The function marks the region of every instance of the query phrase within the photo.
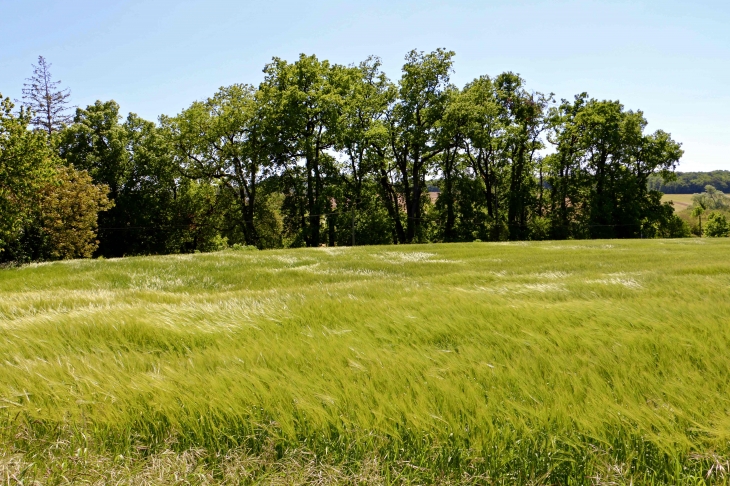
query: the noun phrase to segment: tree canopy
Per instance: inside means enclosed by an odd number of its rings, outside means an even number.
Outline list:
[[[157,124],[131,114],[123,120],[118,104],[110,99],[77,109],[72,121],[57,118],[45,128],[45,137],[27,129],[35,115],[25,107],[15,115],[8,100],[4,101],[2,165],[6,175],[0,198],[3,214],[2,238],[9,239],[32,215],[25,207],[54,176],[59,187],[72,182],[97,188],[73,192],[95,201],[99,224],[97,254],[114,256],[211,250],[237,244],[266,248],[278,247],[450,241],[681,236],[687,232],[668,204],[662,204],[660,188],[676,182],[674,172],[682,155],[681,145],[665,131],[646,132],[647,117],[615,100],[597,100],[582,92],[571,100],[556,101],[553,95],[532,91],[523,77],[511,72],[478,77],[461,88],[451,83],[455,53],[444,48],[431,52],[409,51],[397,80],[388,79],[375,56],[347,67],[304,54],[292,63],[275,57],[264,69],[264,79],[258,86],[239,84],[224,87],[173,116],[162,116]],[[74,254],[89,255],[88,246]],[[60,164],[73,172],[55,170]],[[108,190],[108,203],[99,195]]]

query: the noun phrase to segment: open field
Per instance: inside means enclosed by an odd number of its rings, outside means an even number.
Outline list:
[[[228,484],[457,483],[494,484],[685,484],[726,483],[730,443],[730,239],[708,239],[494,243],[253,251],[38,264],[0,272],[0,483]]]
[[[675,212],[681,211],[688,208],[692,203],[692,198],[693,194],[664,194],[662,197],[662,202],[666,202],[671,201],[674,203]]]

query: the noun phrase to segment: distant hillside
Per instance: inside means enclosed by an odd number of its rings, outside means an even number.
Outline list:
[[[730,192],[730,171],[724,170],[718,170],[709,172],[676,172],[677,180],[664,185],[660,176],[650,176],[648,183],[650,189],[658,190],[667,194],[689,194],[703,192],[706,185],[712,185],[717,189],[726,193]]]

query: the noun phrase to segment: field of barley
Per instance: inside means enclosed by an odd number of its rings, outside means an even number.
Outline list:
[[[488,243],[252,251],[47,263],[0,270],[0,484],[725,484],[730,451],[730,238],[663,240]]]

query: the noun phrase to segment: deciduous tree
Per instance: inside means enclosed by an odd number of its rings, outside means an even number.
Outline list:
[[[107,198],[108,188],[105,184],[95,185],[87,172],[76,170],[72,167],[58,167],[54,180],[41,189],[40,221],[43,232],[45,248],[43,254],[49,259],[90,258],[98,247],[97,232],[98,212],[108,210],[114,204]]]
[[[48,144],[48,135],[43,132],[33,132],[28,129],[31,119],[31,113],[22,107],[18,113],[13,113],[14,104],[7,98],[0,96],[0,259],[10,258],[1,254],[10,243],[20,237],[24,227],[30,223],[40,203],[39,190],[52,180],[54,175],[55,157]]]

